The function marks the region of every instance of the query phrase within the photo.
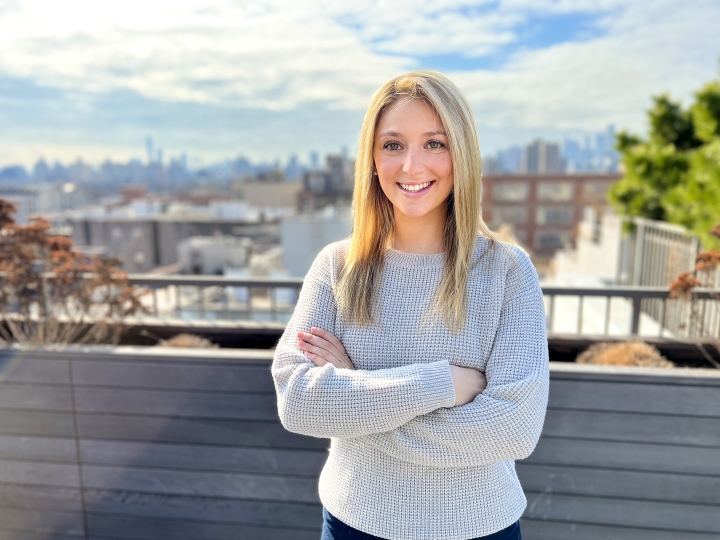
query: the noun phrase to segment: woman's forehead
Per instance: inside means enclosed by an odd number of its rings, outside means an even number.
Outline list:
[[[399,99],[389,105],[380,115],[376,127],[376,133],[381,134],[381,132],[389,131],[393,133],[409,130],[423,129],[429,132],[444,134],[444,126],[438,114],[431,104],[424,99],[415,97]]]

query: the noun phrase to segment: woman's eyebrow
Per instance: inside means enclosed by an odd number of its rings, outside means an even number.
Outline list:
[[[402,133],[394,131],[387,131],[379,134],[379,137],[387,136],[396,137],[402,137]],[[442,130],[434,130],[436,131],[431,131],[423,133],[422,135],[425,136],[443,135],[447,136],[446,132]]]
[[[379,134],[379,137],[387,136],[396,137],[402,137],[402,134],[398,132],[392,131],[387,131]]]

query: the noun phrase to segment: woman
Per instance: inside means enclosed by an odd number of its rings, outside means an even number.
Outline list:
[[[293,315],[277,347],[272,368],[281,423],[291,432],[332,439],[328,458],[320,475],[319,492],[324,517],[323,540],[362,539],[419,540],[520,539],[519,519],[527,504],[513,462],[531,455],[540,435],[548,400],[548,354],[542,294],[534,267],[523,250],[495,239],[481,218],[481,166],[475,123],[470,107],[452,82],[439,73],[422,69],[393,79],[376,92],[363,122],[355,178],[353,231],[350,238],[329,245],[319,253],[306,277]]]

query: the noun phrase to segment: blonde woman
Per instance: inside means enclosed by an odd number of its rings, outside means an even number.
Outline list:
[[[547,342],[542,294],[534,267],[523,250],[495,239],[481,218],[481,159],[472,109],[452,82],[439,72],[420,70],[395,78],[376,91],[363,122],[355,175],[353,232],[348,239],[328,245],[319,253],[306,277],[294,313],[278,345],[272,367],[281,422],[288,431],[331,440],[329,455],[319,478],[319,496],[323,506],[323,540],[367,539],[416,540],[521,539],[519,520],[527,502],[515,472],[514,460],[529,457],[540,437],[547,405],[549,380]]]

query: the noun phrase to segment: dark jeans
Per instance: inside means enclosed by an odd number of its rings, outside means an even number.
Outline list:
[[[324,519],[321,540],[382,540],[381,538],[357,530],[342,522],[331,514],[323,506],[323,517]],[[521,540],[520,524],[519,520],[503,530],[471,540]]]

